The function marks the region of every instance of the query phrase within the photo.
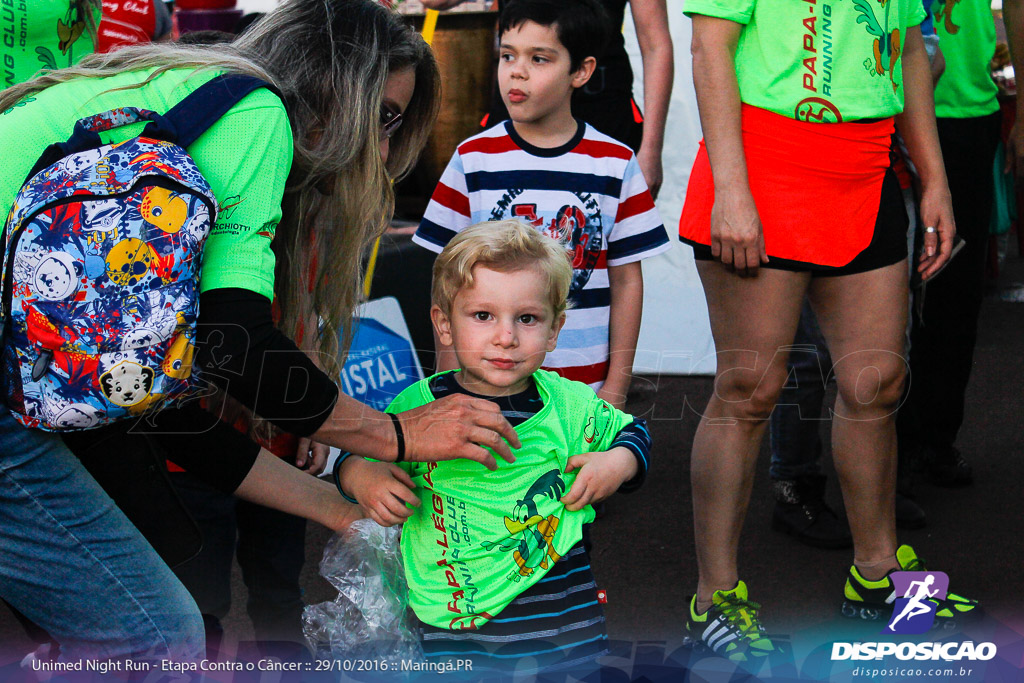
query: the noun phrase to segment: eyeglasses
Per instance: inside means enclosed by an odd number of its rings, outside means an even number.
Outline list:
[[[381,128],[380,139],[383,140],[391,137],[403,122],[403,113],[397,112],[386,104],[382,104],[380,111],[380,120]]]

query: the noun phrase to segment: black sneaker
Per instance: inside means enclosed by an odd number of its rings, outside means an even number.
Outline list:
[[[795,537],[798,541],[813,547],[832,549],[848,548],[852,546],[852,539],[847,522],[828,506],[824,499],[824,492],[826,477],[822,475],[807,475],[795,480],[774,480],[773,484],[776,500],[772,521],[772,528]]]
[[[927,526],[927,518],[923,509],[914,501],[912,496],[901,494],[898,490],[895,496],[895,520],[897,528],[906,529],[919,529]]]
[[[917,557],[915,551],[908,545],[900,545],[895,554],[900,567],[891,571],[880,580],[874,581],[863,578],[854,565],[850,567],[844,591],[845,599],[842,606],[842,616],[854,619],[861,619],[873,621],[891,618],[894,602],[897,597],[893,582],[890,575],[896,571],[927,571],[923,560]],[[937,607],[933,628],[954,628],[962,622],[975,619],[981,615],[982,610],[977,600],[968,599],[948,591],[945,599],[930,599]]]
[[[968,486],[973,482],[973,471],[971,465],[966,461],[957,448],[950,446],[941,448],[924,447],[919,456],[923,470],[928,480],[934,485],[949,488],[956,488]]]
[[[688,644],[701,643],[711,651],[732,661],[742,664],[749,669],[755,669],[769,655],[773,653],[775,648],[756,616],[761,605],[749,601],[747,587],[743,581],[738,581],[737,586],[729,591],[716,591],[712,596],[713,604],[704,614],[696,614],[696,595],[691,599],[686,627]]]

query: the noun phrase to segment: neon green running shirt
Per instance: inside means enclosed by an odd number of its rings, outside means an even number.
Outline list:
[[[814,122],[832,122],[893,116],[903,110],[903,99],[901,55],[906,29],[920,24],[926,16],[920,0],[684,0],[684,12],[726,19],[744,25],[738,41],[735,59],[741,102],[792,118]]]
[[[989,115],[999,109],[997,98],[998,88],[990,74],[989,63],[994,54],[996,45],[996,31],[989,0],[947,0],[931,2],[930,10],[941,50],[945,60],[945,68],[935,87],[936,116],[940,118],[971,118]]]
[[[492,473],[478,463],[462,459],[437,463],[403,463],[414,482],[421,504],[403,525],[401,547],[410,593],[410,603],[419,619],[436,627],[457,630],[477,629],[500,612],[517,596],[542,578],[558,559],[582,539],[582,526],[595,518],[592,506],[569,512],[559,500],[569,491],[578,471],[564,473],[569,458],[575,454],[607,450],[621,430],[632,422],[632,417],[601,401],[588,386],[540,369],[533,376],[544,405],[540,411],[515,428],[523,444],[512,464],[497,457],[498,469]],[[386,410],[396,414],[433,401],[428,378],[406,388]]]
[[[290,127],[282,100],[264,88],[247,95],[187,149],[210,184],[220,208],[206,244],[200,284],[201,291],[229,287],[245,288],[273,299],[275,258],[270,245],[281,216],[281,205],[286,179],[292,163],[293,142]],[[0,146],[4,151],[4,164],[0,166],[0,212],[5,218],[21,185],[47,145],[68,139],[79,118],[119,107],[138,107],[163,113],[218,73],[212,71],[197,73],[187,70],[170,70],[143,86],[114,92],[108,90],[144,80],[145,72],[127,73],[104,79],[79,79],[55,85],[28,98],[0,115]],[[141,133],[144,124],[131,124],[100,135],[104,142],[123,141]]]

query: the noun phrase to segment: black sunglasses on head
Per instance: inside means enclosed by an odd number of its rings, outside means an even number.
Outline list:
[[[385,103],[382,103],[380,111],[381,135],[381,140],[390,138],[402,123],[403,119],[402,113],[396,111]]]

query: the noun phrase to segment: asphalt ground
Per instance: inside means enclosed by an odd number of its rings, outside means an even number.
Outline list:
[[[918,482],[914,493],[929,517],[926,529],[900,532],[900,541],[913,545],[931,568],[949,573],[951,590],[981,600],[988,617],[972,636],[999,639],[1010,664],[1009,672],[988,680],[1024,680],[1024,584],[1019,573],[1024,552],[1021,531],[1024,520],[1024,461],[1021,457],[1024,426],[1024,304],[1001,301],[994,291],[983,303],[973,374],[967,396],[966,419],[957,444],[974,468],[974,485],[961,489],[942,489]],[[713,388],[709,377],[637,377],[626,409],[648,420],[654,441],[653,467],[642,491],[609,499],[605,515],[594,525],[592,559],[599,587],[606,589],[608,632],[627,665],[646,657],[657,663],[680,652],[687,602],[697,582],[688,473],[691,445],[699,414]],[[768,475],[768,451],[764,446],[759,456],[758,473],[740,547],[740,575],[750,587],[751,599],[763,604],[761,617],[768,630],[803,654],[837,638],[870,639],[877,629],[838,618],[845,574],[852,558],[851,550],[815,550],[769,528],[773,502]],[[317,564],[331,532],[311,523],[307,536],[307,562],[302,581],[308,604],[332,599],[334,590],[317,575]],[[236,565],[233,586],[233,609],[225,621],[227,652],[233,643],[252,639],[252,631],[244,612],[245,590]],[[0,645],[5,653],[26,652],[33,647],[9,613],[0,607]],[[1002,285],[1024,282],[1024,262],[1014,255],[1003,267]],[[834,507],[842,509],[835,475],[829,477],[827,496]],[[691,676],[690,680],[730,680],[730,670],[711,667],[715,675]],[[679,680],[683,670],[668,666],[669,678]],[[823,441],[828,444],[829,422],[822,422]],[[830,452],[826,445],[825,462],[831,468]]]

